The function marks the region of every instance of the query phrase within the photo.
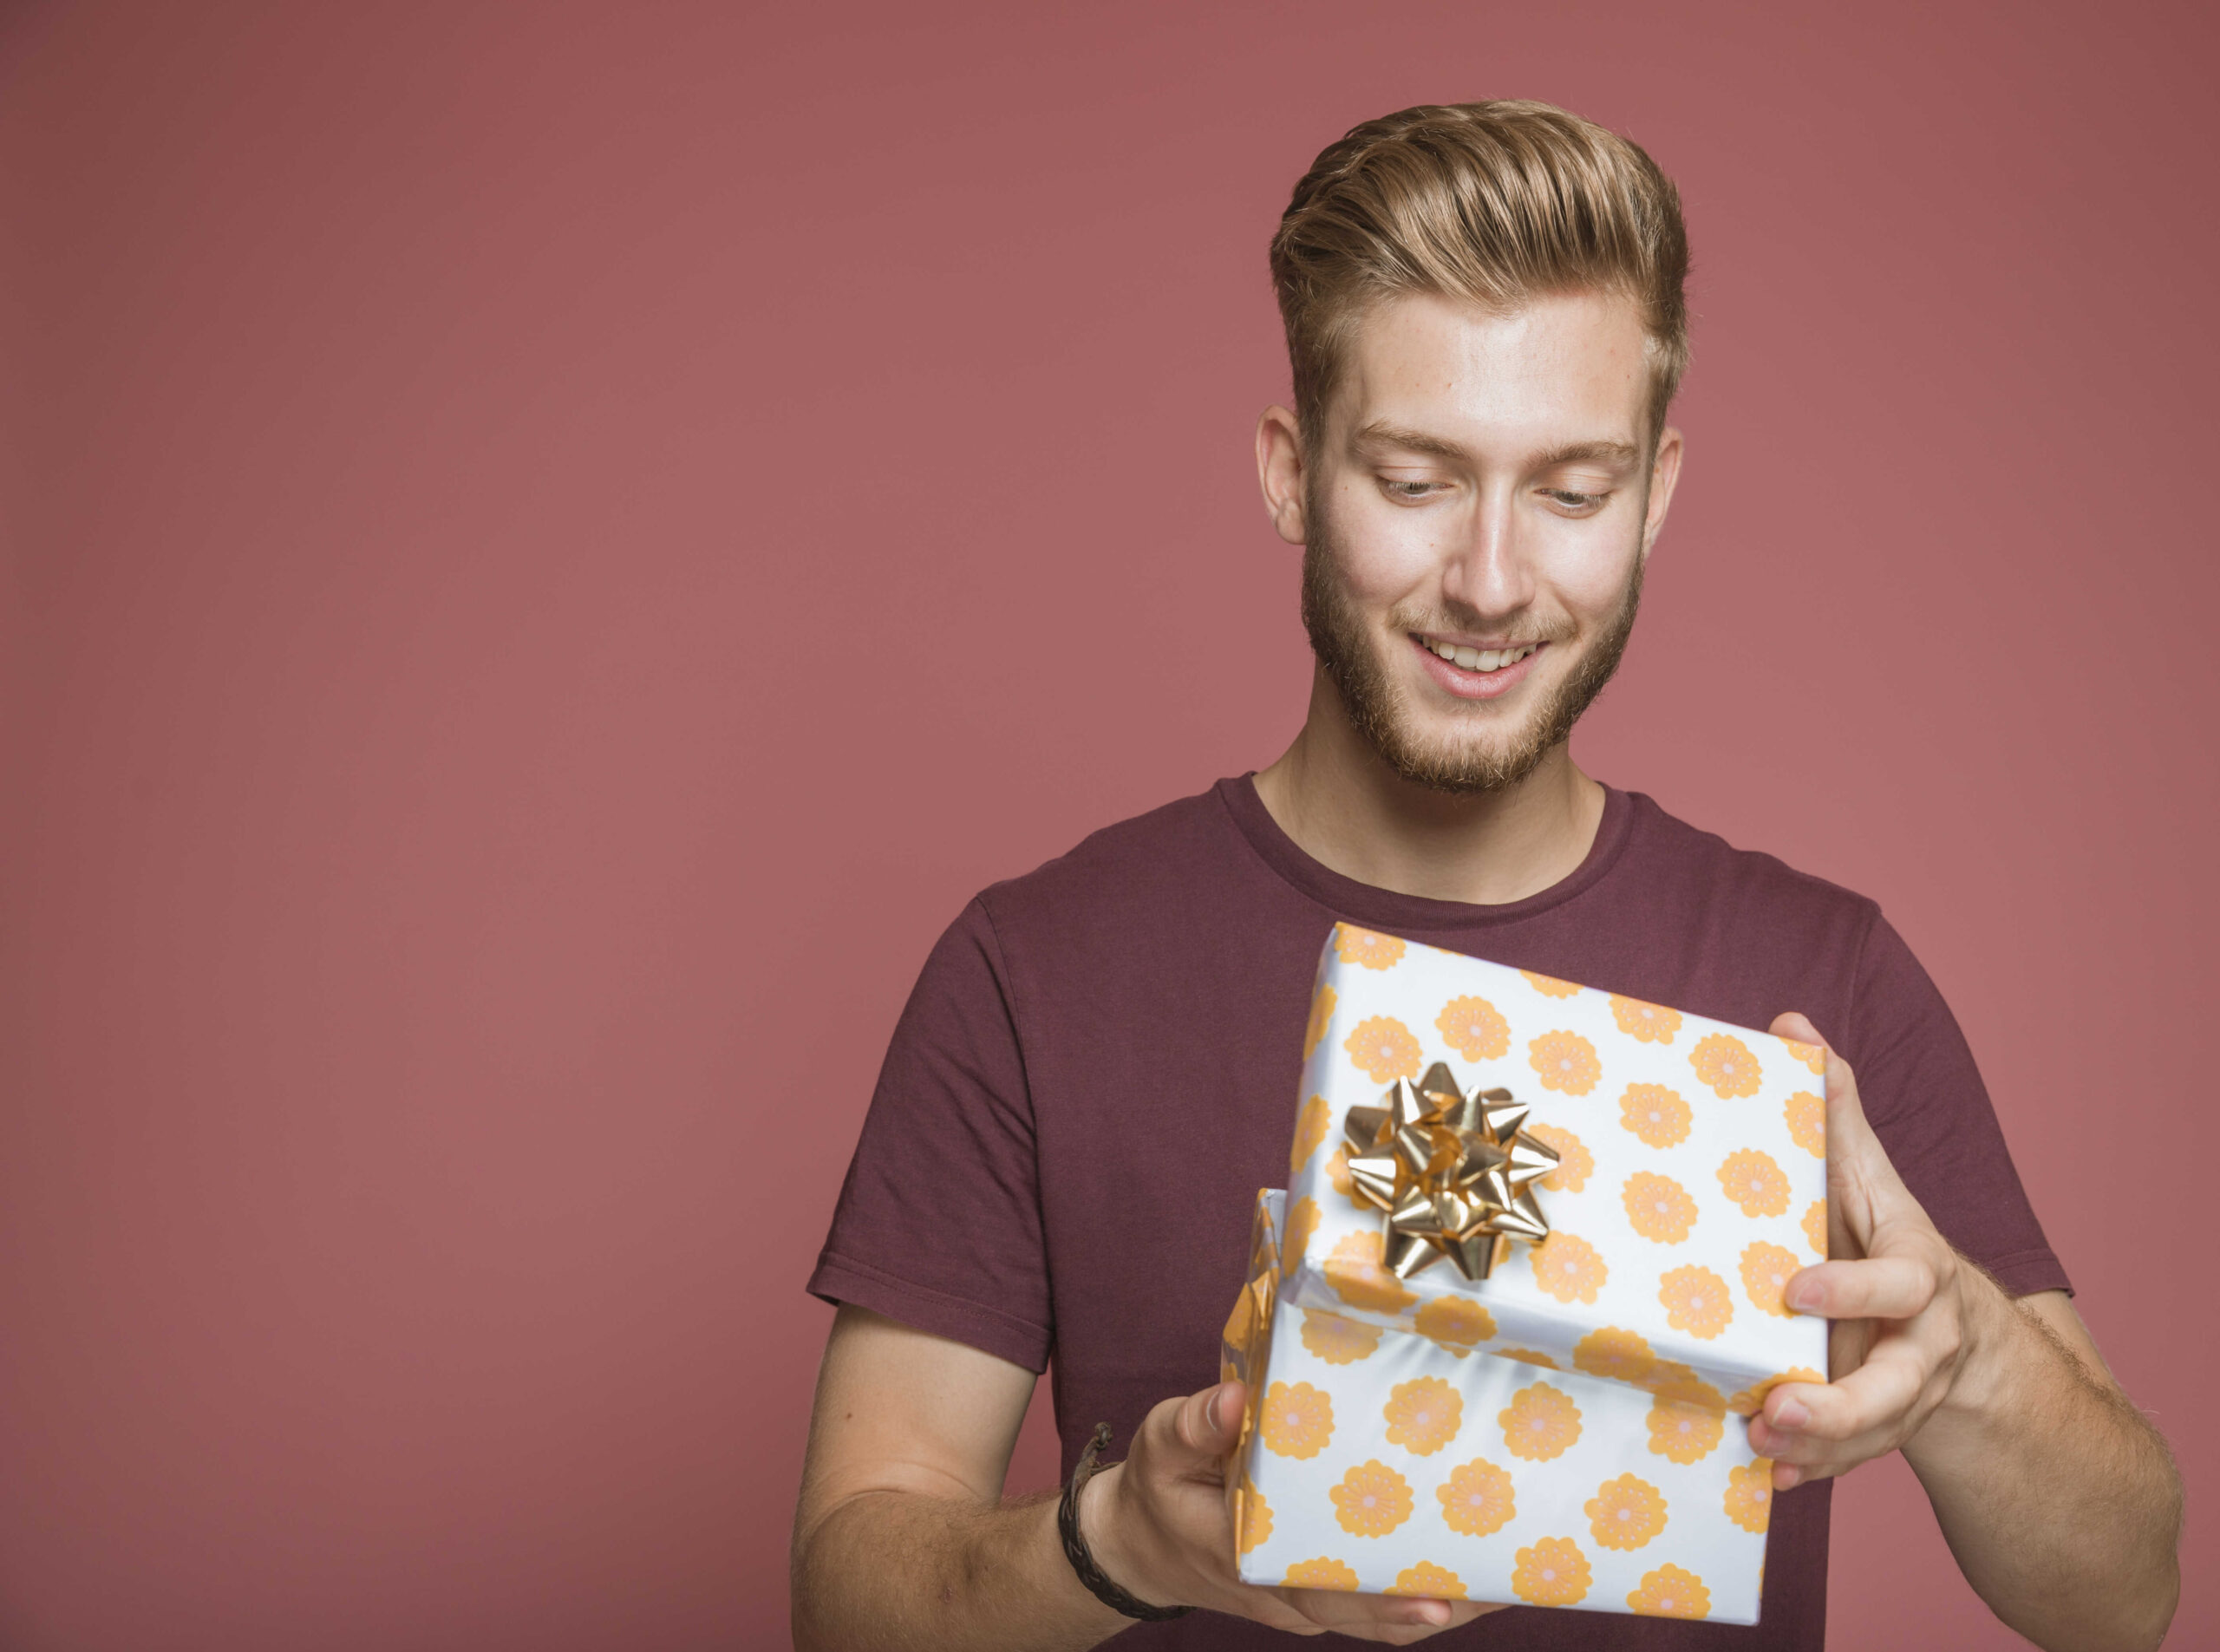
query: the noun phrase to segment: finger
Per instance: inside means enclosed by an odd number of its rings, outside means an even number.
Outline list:
[[[1827,1152],[1831,1192],[1838,1179],[1845,1180],[1872,1205],[1877,1216],[1900,1200],[1909,1202],[1910,1198],[1864,1113],[1856,1077],[1850,1063],[1822,1038],[1808,1018],[1793,1011],[1776,1017],[1769,1028],[1776,1035],[1822,1045],[1825,1048],[1825,1077]],[[1861,1248],[1867,1235],[1853,1218],[1851,1228]]]
[[[1803,1269],[1790,1278],[1783,1292],[1785,1304],[1799,1313],[1834,1319],[1908,1320],[1924,1311],[1933,1302],[1939,1280],[1933,1266],[1914,1256],[1876,1256],[1859,1260],[1836,1260]]]
[[[1333,1591],[1292,1590],[1284,1592],[1289,1602],[1317,1625],[1343,1634],[1392,1644],[1407,1644],[1428,1636],[1452,1623],[1452,1604],[1440,1599],[1373,1595],[1356,1595]]]
[[[1236,1442],[1245,1390],[1238,1381],[1228,1381],[1185,1397],[1160,1401],[1145,1419],[1135,1442],[1135,1454],[1146,1458],[1152,1471],[1172,1477],[1217,1472],[1222,1459]]]
[[[1296,1608],[1288,1597],[1297,1592],[1283,1587],[1244,1585],[1240,1610],[1254,1621],[1266,1627],[1303,1636],[1313,1636],[1325,1633],[1325,1629]]]
[[[1752,1418],[1749,1433],[1753,1449],[1766,1456],[1808,1468],[1850,1457],[1856,1461],[1885,1450],[1908,1433],[1929,1383],[1929,1368],[1923,1359],[1893,1347],[1835,1384],[1785,1384],[1770,1394],[1760,1413]],[[1851,1449],[1869,1439],[1876,1442],[1871,1449],[1854,1453]]]
[[[1809,1019],[1799,1012],[1789,1012],[1775,1016],[1768,1029],[1773,1035],[1825,1048],[1830,1048]]]

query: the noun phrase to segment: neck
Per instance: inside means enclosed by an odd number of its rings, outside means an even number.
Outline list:
[[[1413,784],[1398,775],[1355,729],[1329,676],[1316,669],[1306,723],[1285,754],[1255,778],[1258,795],[1275,821],[1306,853],[1343,877],[1400,893],[1477,904],[1507,904],[1540,892],[1571,874],[1585,858],[1603,818],[1605,791],[1574,765],[1565,744],[1556,745],[1526,778],[1501,792],[1456,796]]]

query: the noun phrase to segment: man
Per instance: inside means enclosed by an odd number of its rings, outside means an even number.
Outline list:
[[[1065,858],[981,894],[937,946],[898,1027],[812,1290],[840,1304],[823,1367],[795,1534],[794,1630],[806,1648],[1084,1648],[1128,1628],[1133,1645],[1263,1647],[1282,1630],[1479,1647],[1818,1646],[1824,1634],[1828,1478],[1895,1448],[1912,1462],[1968,1579],[2007,1623],[2046,1647],[2153,1647],[2174,1610],[2179,1492],[2164,1446],[2112,1383],[2022,1193],[1969,1053],[1936,990],[1871,902],[1701,833],[1578,771],[1566,737],[1617,664],[1681,465],[1682,439],[1664,420],[1686,356],[1685,245],[1675,189],[1638,147],[1547,105],[1501,102],[1414,109],[1355,128],[1298,184],[1271,252],[1294,369],[1295,409],[1267,409],[1257,435],[1262,490],[1280,537],[1303,548],[1303,612],[1317,660],[1306,724],[1270,767],[1094,835]],[[1791,1305],[1832,1320],[1832,1381],[1778,1387],[1747,1427],[1777,1490],[1757,1629],[1240,1585],[1218,1475],[1244,1402],[1238,1384],[1209,1385],[1219,1325],[1244,1274],[1250,1195],[1283,1180],[1312,967],[1336,918],[1827,1046],[1831,1258],[1790,1282]],[[1000,1501],[1004,1468],[1037,1371],[1051,1368],[1068,1471],[1098,1420],[1130,1446],[1077,1500],[1079,1554],[1066,1557],[1053,1498]],[[1135,1627],[1133,1614],[1178,1605],[1205,1610]]]

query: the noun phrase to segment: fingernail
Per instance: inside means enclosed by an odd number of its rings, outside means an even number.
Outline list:
[[[1792,1398],[1781,1403],[1771,1420],[1773,1426],[1780,1428],[1792,1430],[1802,1427],[1809,1419],[1808,1408]]]
[[[1800,1311],[1813,1311],[1823,1306],[1825,1296],[1824,1287],[1817,1281],[1799,1280],[1791,1285],[1786,1294],[1788,1305]]]

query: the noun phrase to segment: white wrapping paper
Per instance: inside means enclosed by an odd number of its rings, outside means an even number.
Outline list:
[[[1342,924],[1321,958],[1287,1192],[1260,1194],[1251,1280],[1226,1328],[1225,1371],[1250,1383],[1251,1401],[1230,1485],[1244,1581],[1756,1622],[1769,1501],[1769,1465],[1753,1457],[1741,1421],[1779,1380],[1825,1380],[1825,1323],[1784,1311],[1779,1292],[1789,1274],[1825,1257],[1825,1169],[1819,1051],[1761,1034]],[[1468,1282],[1446,1260],[1402,1281],[1379,1267],[1381,1212],[1355,1195],[1345,1170],[1343,1118],[1440,1061],[1465,1090],[1503,1087],[1534,1108],[1526,1128],[1562,1154],[1538,1195],[1552,1231],[1542,1247],[1515,1244],[1486,1280]]]

